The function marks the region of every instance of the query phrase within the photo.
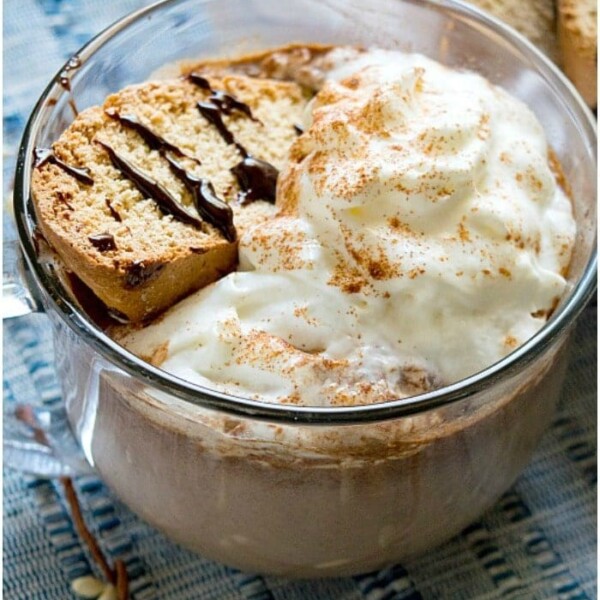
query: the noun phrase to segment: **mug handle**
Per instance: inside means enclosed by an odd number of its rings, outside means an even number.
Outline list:
[[[3,404],[3,459],[4,465],[38,477],[48,478],[89,474],[95,472],[86,460],[72,432],[62,400],[46,406],[40,398],[34,398],[25,403],[16,403],[5,396]],[[18,240],[3,242],[3,283],[2,316],[3,321],[21,318],[34,313],[43,313],[44,309],[31,275],[22,256]],[[4,334],[8,337],[11,327],[10,323],[5,323]]]
[[[31,274],[24,260],[17,240],[3,242],[3,284],[2,307],[2,319],[12,319],[36,312],[45,312],[32,280]]]

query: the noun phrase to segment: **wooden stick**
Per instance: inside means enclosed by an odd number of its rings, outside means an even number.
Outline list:
[[[96,540],[87,527],[83,518],[80,505],[71,478],[67,477],[62,477],[60,479],[64,489],[66,498],[71,510],[74,524],[80,536],[87,544],[94,559],[101,569],[108,581],[114,585],[116,581],[115,573],[111,569],[100,548]]]
[[[34,439],[40,444],[51,447],[45,432],[39,427],[32,407],[28,405],[17,405],[14,410],[14,414],[16,418],[28,426],[32,431],[34,435]]]
[[[116,574],[117,584],[116,582],[117,596],[118,600],[128,600],[129,596],[128,591],[128,576],[125,564],[121,559],[117,559],[115,563]]]

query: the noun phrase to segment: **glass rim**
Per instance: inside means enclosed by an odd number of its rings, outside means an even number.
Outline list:
[[[50,97],[59,97],[68,92],[61,87],[58,80],[65,64],[52,79],[38,100],[25,128],[18,154],[15,180],[14,201],[15,216],[21,247],[36,284],[66,326],[112,364],[139,381],[186,402],[236,416],[287,424],[344,425],[383,421],[416,414],[455,403],[484,390],[488,386],[524,368],[547,349],[573,323],[596,289],[597,253],[595,245],[582,275],[548,321],[526,342],[514,351],[490,366],[461,380],[435,390],[406,398],[365,405],[337,407],[299,406],[263,402],[217,391],[185,381],[148,363],[120,346],[90,320],[75,304],[60,281],[46,272],[38,260],[31,234],[31,224],[35,225],[36,219],[29,202],[33,151],[32,143],[41,127]],[[459,0],[400,0],[406,3],[471,18],[509,43],[536,66],[537,72],[566,95],[589,144],[595,149],[596,125],[591,112],[566,76],[539,50],[528,40],[504,23],[482,11]],[[176,3],[181,0],[163,0],[133,12],[115,22],[93,38],[74,55],[86,62],[116,34],[167,5]]]

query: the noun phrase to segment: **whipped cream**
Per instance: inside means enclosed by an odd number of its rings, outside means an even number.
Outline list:
[[[277,212],[270,220],[246,231],[239,243],[239,269],[176,305],[155,323],[120,340],[129,349],[183,379],[213,389],[269,402],[324,406],[364,404],[408,396],[462,379],[491,365],[518,347],[541,328],[567,286],[565,279],[576,234],[571,205],[550,167],[549,148],[541,126],[527,106],[474,73],[454,71],[422,56],[382,50],[361,52],[342,49],[330,52],[323,86],[305,109],[305,131],[293,145],[278,181]]]

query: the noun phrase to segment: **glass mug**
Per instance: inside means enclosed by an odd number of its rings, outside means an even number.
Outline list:
[[[70,69],[70,92],[55,78],[42,95],[27,126],[20,151],[15,189],[15,213],[30,293],[23,281],[13,279],[10,298],[21,314],[33,309],[37,295],[53,326],[57,368],[71,430],[90,465],[131,509],[176,541],[206,556],[241,569],[297,577],[341,576],[372,570],[423,552],[452,537],[494,503],[523,469],[552,416],[565,372],[566,342],[574,321],[595,288],[596,157],[594,120],[569,82],[541,53],[514,31],[473,8],[451,0],[379,0],[367,3],[350,0],[281,0],[274,2],[243,0],[168,0],[128,16],[103,32],[80,51]],[[190,385],[140,360],[107,337],[77,306],[49,264],[38,259],[34,240],[35,216],[29,201],[33,148],[48,147],[73,120],[73,102],[81,109],[101,102],[112,91],[143,80],[168,63],[187,58],[232,55],[293,41],[371,45],[422,53],[449,66],[477,71],[525,101],[539,118],[572,188],[578,235],[570,273],[571,289],[541,331],[503,360],[460,382],[419,396],[369,406],[324,408],[271,405]],[[82,466],[63,452],[63,458],[76,472]]]

